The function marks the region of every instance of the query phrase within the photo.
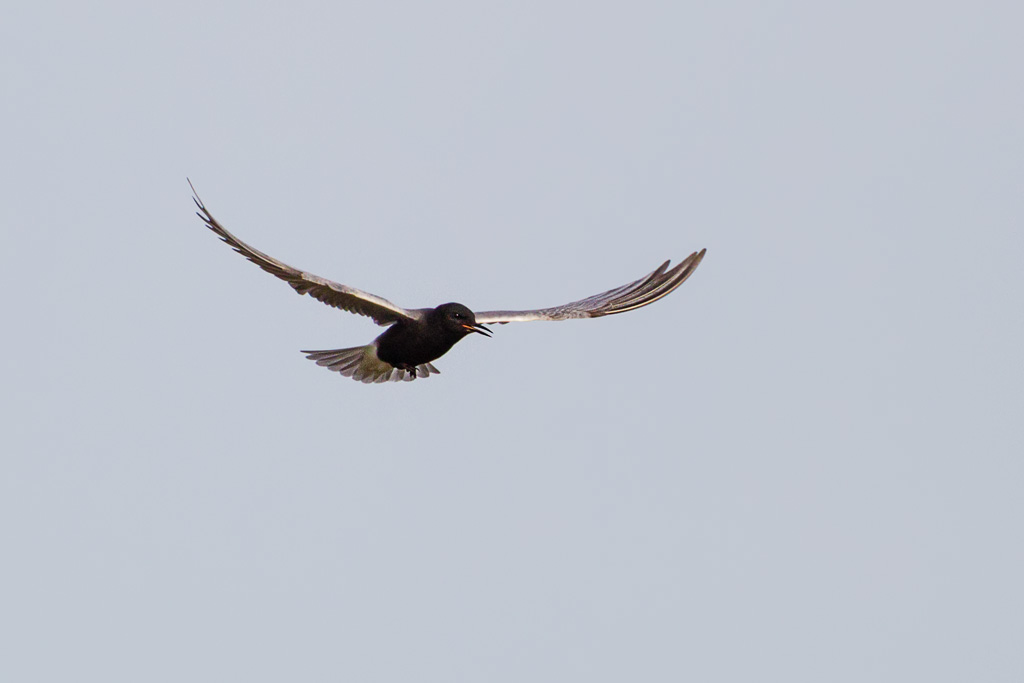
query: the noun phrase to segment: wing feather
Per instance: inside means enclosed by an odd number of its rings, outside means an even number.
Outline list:
[[[198,209],[197,214],[212,231],[237,252],[267,272],[287,282],[300,295],[307,294],[332,307],[372,318],[377,324],[388,325],[403,319],[418,319],[422,314],[418,311],[404,309],[381,297],[321,277],[290,266],[248,245],[233,235],[218,222],[204,205],[193,187],[194,200]]]
[[[544,320],[553,321],[569,319],[598,317],[625,312],[648,305],[674,291],[693,273],[704,257],[706,249],[692,254],[670,270],[668,260],[646,276],[635,281],[602,293],[563,305],[549,308],[517,311],[488,311],[475,313],[476,322],[486,324]]]

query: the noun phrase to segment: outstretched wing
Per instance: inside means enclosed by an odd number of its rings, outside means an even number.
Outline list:
[[[378,325],[388,325],[403,319],[417,319],[421,313],[404,309],[378,296],[296,269],[261,252],[241,241],[219,224],[202,202],[192,186],[196,205],[199,210],[197,214],[213,232],[236,251],[265,271],[287,282],[301,295],[305,293],[330,306],[372,318]]]
[[[560,306],[535,310],[513,311],[490,311],[475,313],[477,323],[501,323],[542,320],[552,321],[579,318],[599,317],[629,311],[652,303],[674,291],[690,276],[700,263],[707,251],[703,249],[692,254],[670,270],[668,260],[647,276],[626,285],[577,301]]]

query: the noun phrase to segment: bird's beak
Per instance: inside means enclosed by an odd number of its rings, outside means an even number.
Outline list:
[[[475,332],[489,337],[493,335],[490,330],[489,330],[481,324],[463,324],[462,327],[467,330],[471,332]]]

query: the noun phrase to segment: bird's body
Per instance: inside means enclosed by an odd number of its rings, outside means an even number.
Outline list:
[[[302,351],[320,365],[365,382],[406,381],[440,372],[429,362],[442,356],[464,337],[474,332],[489,335],[489,331],[474,322],[472,311],[460,304],[448,303],[433,309],[420,309],[414,312],[422,315],[414,319],[401,320],[391,325],[368,346],[324,351]]]
[[[471,332],[488,333],[485,328],[479,327],[476,323],[474,314],[465,306],[455,303],[448,303],[433,309],[423,309],[424,317],[418,320],[400,321],[391,326],[376,339],[378,346],[377,354],[380,359],[399,368],[408,369],[434,360],[445,354],[459,341]]]
[[[382,298],[291,267],[251,247],[235,237],[216,221],[196,195],[194,200],[207,227],[241,254],[264,270],[287,282],[300,294],[308,294],[328,305],[372,318],[376,323],[389,327],[371,343],[365,346],[321,351],[302,351],[319,365],[365,383],[411,380],[439,372],[431,363],[446,353],[465,336],[474,333],[490,336],[490,331],[482,324],[597,317],[628,311],[650,304],[672,292],[689,277],[704,257],[705,250],[693,253],[674,268],[668,269],[668,260],[646,277],[604,293],[557,307],[518,311],[492,311],[476,313],[462,304],[450,303],[433,308],[404,309]]]
[[[437,359],[449,351],[465,334],[457,334],[438,333],[424,321],[396,322],[375,339],[377,346],[377,356],[383,361],[401,369],[408,369]]]

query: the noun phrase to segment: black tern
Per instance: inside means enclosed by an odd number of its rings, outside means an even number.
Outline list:
[[[668,260],[645,277],[609,291],[556,307],[531,310],[474,312],[460,303],[447,303],[433,308],[405,309],[377,296],[286,265],[239,240],[221,225],[204,205],[193,187],[193,198],[198,210],[197,214],[211,230],[236,251],[265,271],[285,281],[301,295],[307,294],[330,306],[368,317],[387,329],[368,345],[343,349],[302,351],[307,358],[328,369],[364,383],[381,383],[391,381],[409,381],[439,372],[432,362],[443,355],[465,336],[474,333],[490,336],[492,332],[483,325],[542,320],[552,321],[598,317],[630,311],[652,303],[672,292],[688,279],[703,259],[706,249],[695,252],[670,269]]]

